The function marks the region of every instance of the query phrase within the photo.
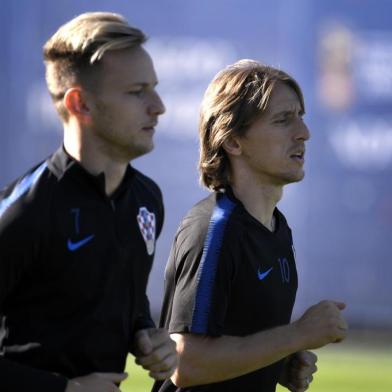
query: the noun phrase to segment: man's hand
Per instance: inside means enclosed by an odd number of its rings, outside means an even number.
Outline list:
[[[304,349],[316,349],[330,343],[338,343],[346,338],[348,326],[341,313],[341,312],[346,306],[344,303],[332,301],[323,301],[307,309],[300,319],[293,323],[293,326],[297,329],[298,337],[303,343]]]
[[[165,329],[159,329],[151,328],[137,331],[135,335],[135,362],[139,365],[148,370],[151,377],[157,380],[163,380],[169,378],[175,371],[177,364],[176,344],[170,337],[168,333]]]
[[[279,381],[280,384],[288,389],[292,392],[303,392],[307,390],[310,384],[313,379],[313,375],[317,370],[316,364],[317,360],[317,356],[313,353],[308,351],[300,351],[286,358]]]
[[[127,378],[127,373],[93,373],[86,376],[76,378],[69,380],[66,387],[65,392],[120,392],[120,390],[116,384],[118,384]]]

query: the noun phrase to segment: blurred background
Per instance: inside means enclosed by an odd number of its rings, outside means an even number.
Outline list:
[[[293,230],[300,281],[295,317],[301,314],[306,307],[325,298],[346,301],[346,315],[352,327],[380,332],[389,343],[386,348],[391,349],[392,321],[392,264],[389,253],[392,234],[392,0],[163,0],[159,1],[71,0],[1,0],[0,19],[2,42],[0,66],[0,113],[2,124],[0,139],[0,188],[52,152],[61,142],[61,128],[45,86],[41,46],[58,27],[79,13],[98,10],[118,12],[150,36],[147,47],[152,55],[160,81],[159,90],[167,108],[158,128],[155,152],[135,161],[134,165],[156,180],[162,188],[166,206],[166,219],[149,285],[149,294],[154,315],[158,315],[162,297],[164,268],[176,227],[187,210],[207,193],[198,185],[197,161],[198,155],[197,127],[199,106],[205,89],[216,71],[241,58],[251,58],[279,67],[293,75],[303,88],[306,102],[306,121],[313,134],[308,146],[305,181],[287,187],[280,206]]]

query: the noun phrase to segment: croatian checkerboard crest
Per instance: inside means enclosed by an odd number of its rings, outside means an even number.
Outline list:
[[[155,238],[156,220],[154,212],[149,212],[146,207],[140,207],[137,217],[138,224],[143,238],[145,242],[148,255],[152,255],[154,253],[155,245]]]

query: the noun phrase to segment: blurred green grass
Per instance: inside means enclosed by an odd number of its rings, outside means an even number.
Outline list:
[[[383,347],[369,348],[339,345],[332,345],[314,352],[318,355],[318,371],[308,391],[321,392],[392,392],[392,348],[389,342]],[[128,379],[122,384],[121,388],[122,392],[146,392],[150,391],[152,385],[152,381],[143,369],[135,365],[132,357],[129,357],[127,363]],[[283,392],[288,390],[282,387],[278,387],[276,392]]]
[[[338,348],[330,346],[314,352],[318,355],[318,370],[316,374],[309,390],[319,392],[392,392],[392,348],[389,353],[385,350],[356,348],[351,347],[347,349]],[[278,387],[277,392],[288,391],[282,387]]]
[[[134,363],[134,358],[129,354],[127,361],[126,370],[128,373],[128,378],[122,383],[120,388],[122,392],[150,392],[153,382],[151,378],[149,377],[147,372],[142,368]]]

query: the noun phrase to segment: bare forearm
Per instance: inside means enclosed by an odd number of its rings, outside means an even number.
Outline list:
[[[189,334],[173,334],[172,338],[176,341],[179,355],[179,365],[171,380],[176,384],[181,387],[218,382],[237,377],[267,366],[298,351],[318,348],[333,342],[338,342],[346,338],[347,324],[340,314],[340,310],[344,309],[344,304],[331,301],[323,301],[311,307],[294,323],[242,337],[228,336],[223,336],[215,338]]]
[[[296,337],[295,326],[288,325],[260,332],[245,337],[223,336],[217,338],[183,335],[181,341],[178,339],[179,335],[171,335],[178,342],[177,346],[180,356],[178,368],[172,379],[175,384],[182,387],[193,385],[199,385],[222,381],[237,377],[267,366],[299,350],[301,345]]]

